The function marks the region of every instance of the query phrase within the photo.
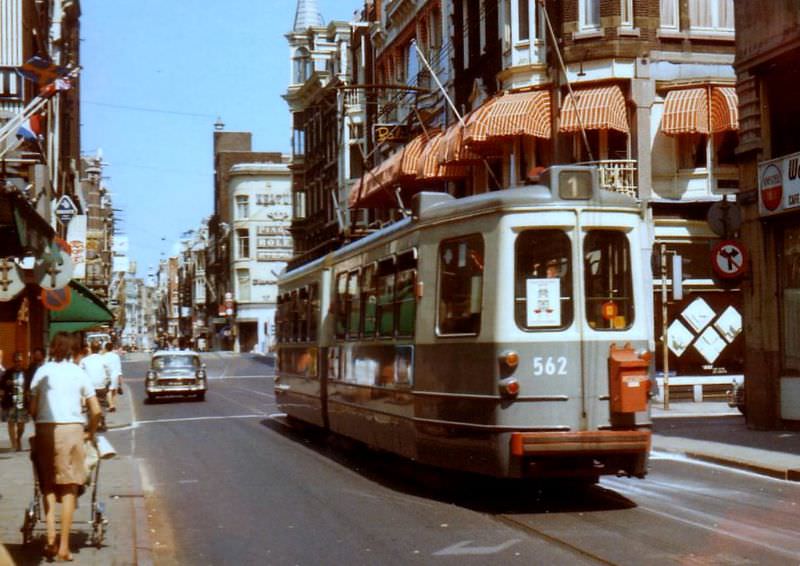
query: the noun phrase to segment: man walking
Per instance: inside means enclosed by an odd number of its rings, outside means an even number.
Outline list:
[[[110,380],[108,394],[108,400],[109,412],[116,412],[116,397],[118,392],[121,392],[122,384],[122,369],[120,356],[114,351],[112,342],[110,341],[105,344],[105,352],[102,356],[109,373]]]
[[[110,373],[105,360],[100,353],[101,345],[97,340],[90,343],[90,354],[82,359],[79,364],[82,369],[87,373],[94,388],[96,397],[99,401],[108,399],[107,392],[110,381]],[[105,429],[105,420],[104,415],[101,415],[100,426],[101,431]]]

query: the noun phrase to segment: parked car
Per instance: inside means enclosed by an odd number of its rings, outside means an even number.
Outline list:
[[[728,405],[733,408],[736,407],[744,415],[746,415],[746,403],[744,382],[733,381],[731,385],[731,389],[726,392]]]
[[[197,352],[186,350],[177,350],[173,351],[157,351],[152,355],[150,367],[145,378],[145,389],[148,401],[160,396],[176,395],[183,396],[193,396],[200,401],[204,400],[207,389],[207,380],[206,367]]]

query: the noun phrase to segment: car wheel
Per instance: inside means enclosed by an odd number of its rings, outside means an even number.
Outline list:
[[[205,392],[201,392],[203,393],[199,393],[196,395],[196,399],[201,402],[205,401]]]

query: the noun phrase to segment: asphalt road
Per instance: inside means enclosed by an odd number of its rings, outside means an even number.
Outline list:
[[[454,564],[458,563],[581,564],[783,564],[800,562],[800,485],[655,453],[647,480],[604,478],[598,486],[582,490],[553,487],[538,489],[527,484],[478,480],[422,468],[396,458],[363,450],[314,431],[298,431],[287,426],[274,405],[272,367],[254,356],[222,357],[214,353],[205,358],[211,378],[206,402],[177,400],[143,404],[144,363],[126,363],[126,373],[133,396],[136,425],[130,430],[116,432],[118,449],[131,451],[140,464],[157,564]]]

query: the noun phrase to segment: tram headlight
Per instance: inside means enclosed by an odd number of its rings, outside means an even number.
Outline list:
[[[519,362],[519,357],[518,353],[512,350],[509,350],[502,353],[500,357],[500,361],[509,369],[514,369],[518,366]]]
[[[503,397],[510,398],[515,398],[519,395],[520,387],[519,381],[515,378],[506,378],[499,381],[499,386],[500,392]]]

